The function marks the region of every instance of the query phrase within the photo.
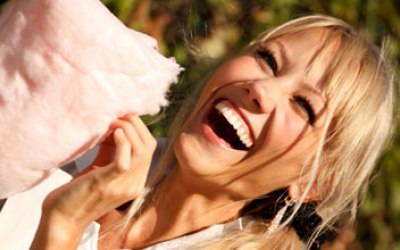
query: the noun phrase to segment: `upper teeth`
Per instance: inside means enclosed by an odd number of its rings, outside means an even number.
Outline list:
[[[234,128],[241,142],[248,148],[249,148],[253,145],[253,141],[251,138],[250,133],[245,122],[243,120],[233,109],[231,103],[225,100],[221,100],[215,107],[226,119]]]

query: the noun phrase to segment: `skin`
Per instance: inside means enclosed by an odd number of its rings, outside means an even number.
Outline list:
[[[280,188],[288,187],[293,197],[301,192],[302,184],[299,180],[302,167],[314,150],[320,135],[320,127],[324,122],[328,103],[320,87],[320,82],[333,57],[335,44],[329,45],[328,52],[318,64],[311,64],[329,34],[328,30],[320,28],[284,36],[262,45],[274,54],[278,65],[278,72],[274,75],[270,67],[251,50],[224,63],[210,79],[196,109],[183,126],[174,146],[177,164],[173,170],[149,197],[148,202],[137,219],[133,219],[121,238],[114,230],[99,241],[99,249],[109,249],[115,247],[138,249],[196,231],[214,224],[223,223],[237,218],[239,211],[247,201]],[[138,196],[143,190],[155,144],[154,138],[136,115],[129,115],[112,124],[116,149],[114,157],[110,158],[113,139],[103,144],[99,155],[90,171],[51,193],[44,202],[42,219],[31,249],[75,249],[84,230],[91,221],[98,220],[103,233],[123,217],[124,213],[117,212],[114,208]],[[218,142],[204,126],[205,117],[219,98],[228,99],[246,121],[252,133],[254,144],[249,150],[234,150]],[[298,94],[307,97],[315,110],[316,122],[310,126],[305,110],[295,102],[293,96]]]

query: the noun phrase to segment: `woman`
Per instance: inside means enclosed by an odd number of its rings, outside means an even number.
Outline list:
[[[130,248],[140,249],[283,249],[319,248],[332,232],[339,232],[354,221],[359,195],[366,185],[370,174],[390,135],[393,115],[393,82],[377,49],[340,20],[322,16],[312,16],[294,20],[258,37],[245,52],[222,64],[210,78],[190,115],[181,112],[175,125],[177,132],[171,138],[166,151],[147,183],[150,161],[156,145],[155,140],[137,116],[129,115],[115,122],[110,128],[114,131],[115,155],[110,140],[105,142],[90,171],[51,193],[45,201],[40,225],[31,249],[76,249],[86,228],[95,220],[100,224],[98,249]],[[211,229],[221,225],[225,229],[233,223],[241,225],[215,235]],[[122,204],[130,204],[129,200],[135,200],[130,208]]]

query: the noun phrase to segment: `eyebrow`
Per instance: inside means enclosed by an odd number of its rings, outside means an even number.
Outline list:
[[[279,40],[275,39],[276,40],[272,40],[269,46],[274,45],[278,48],[278,53],[274,53],[274,57],[278,57],[278,69],[282,70],[282,65],[286,65],[289,64],[290,60],[288,58],[285,45],[281,42]],[[326,97],[312,85],[304,82],[301,84],[306,88],[308,92],[312,93],[315,97],[316,95],[320,101],[318,102],[321,104],[320,111],[317,112],[319,112],[323,110],[326,105],[326,101],[327,103]]]
[[[316,96],[321,100],[322,108],[325,106],[326,106],[326,101],[327,103],[326,97],[319,91],[314,87],[311,85],[303,82],[302,84],[307,90],[309,92]]]
[[[274,39],[271,44],[274,45],[278,45],[276,46],[278,49],[278,56],[276,52],[275,54],[274,52],[274,56],[277,57],[278,57],[278,69],[282,70],[282,65],[287,65],[289,62],[286,52],[286,48],[284,44],[278,40]]]

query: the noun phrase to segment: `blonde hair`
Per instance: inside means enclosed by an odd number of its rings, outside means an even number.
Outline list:
[[[288,34],[292,34],[313,28],[326,28],[332,31],[332,39],[339,39],[340,43],[330,67],[324,78],[323,89],[328,99],[327,122],[321,129],[322,135],[315,154],[306,167],[309,174],[308,184],[302,196],[304,198],[309,190],[315,187],[323,191],[322,198],[318,205],[317,210],[323,221],[318,230],[307,246],[310,247],[317,234],[328,228],[340,229],[350,225],[354,222],[360,195],[365,189],[368,184],[368,180],[380,156],[387,144],[392,131],[394,102],[393,79],[387,65],[383,59],[383,53],[347,24],[335,18],[324,16],[309,16],[290,21],[272,30],[262,34],[251,43],[250,47]],[[298,249],[300,242],[297,236],[292,229],[282,226],[269,238],[264,237],[268,224],[261,220],[256,220],[244,229],[202,248],[209,249]],[[151,180],[152,185],[158,183],[168,171],[175,160],[172,147],[176,135],[172,135],[167,152],[160,161],[158,172]],[[191,110],[186,107],[178,114],[173,128],[176,132]],[[129,216],[133,216],[138,210],[140,206],[135,206],[129,211]],[[142,197],[135,202],[140,205],[144,198]],[[209,91],[206,86],[203,93]],[[312,63],[318,63],[318,58]],[[320,53],[324,53],[323,48]]]

